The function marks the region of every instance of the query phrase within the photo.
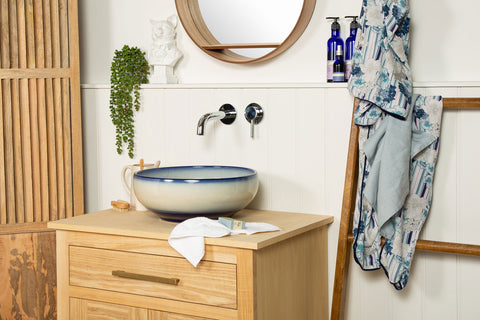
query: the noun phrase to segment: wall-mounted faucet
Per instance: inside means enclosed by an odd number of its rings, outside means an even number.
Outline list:
[[[220,107],[219,111],[208,113],[201,116],[198,122],[197,127],[197,135],[204,135],[205,127],[210,120],[221,120],[225,124],[229,124],[233,123],[236,118],[236,111],[234,107],[230,104],[225,104]]]

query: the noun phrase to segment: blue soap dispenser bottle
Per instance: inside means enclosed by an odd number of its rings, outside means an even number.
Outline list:
[[[352,59],[354,48],[356,37],[358,27],[358,23],[357,20],[358,16],[345,16],[345,18],[349,18],[353,19],[351,23],[350,24],[350,34],[345,43],[346,50],[345,53],[345,81],[348,81],[349,78],[351,73],[352,63]]]
[[[341,46],[342,45],[337,45],[336,56],[333,66],[333,82],[345,82],[345,65],[343,55],[343,50]]]
[[[331,25],[331,36],[327,42],[327,82],[333,82],[333,65],[335,61],[337,47],[340,46],[343,53],[344,43],[341,38],[340,33],[340,25],[338,22],[339,17],[328,17],[325,19],[332,19],[334,20]]]

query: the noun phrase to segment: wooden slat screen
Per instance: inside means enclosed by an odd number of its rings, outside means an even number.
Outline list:
[[[0,224],[42,223],[83,213],[83,178],[79,68],[77,0],[0,0],[0,137],[0,219]]]

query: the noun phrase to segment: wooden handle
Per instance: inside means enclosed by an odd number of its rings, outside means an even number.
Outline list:
[[[156,282],[165,284],[176,285],[180,282],[180,279],[174,278],[168,278],[157,276],[148,275],[132,273],[119,270],[114,270],[116,271],[112,271],[112,275],[118,277],[132,279],[146,281]]]
[[[130,204],[127,202],[123,200],[118,200],[114,201],[111,201],[111,203],[112,207],[122,209],[128,209],[130,208]]]

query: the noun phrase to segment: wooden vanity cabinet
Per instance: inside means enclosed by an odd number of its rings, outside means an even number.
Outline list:
[[[170,320],[255,319],[259,320],[328,319],[327,250],[327,227],[334,219],[329,216],[250,210],[242,210],[233,217],[245,221],[267,222],[279,226],[283,230],[249,235],[239,235],[220,238],[205,238],[205,256],[196,268],[174,250],[167,242],[169,234],[176,224],[159,219],[154,213],[130,211],[122,213],[112,209],[48,223],[49,228],[56,229],[57,243],[57,273],[58,319],[87,320],[104,319]]]

